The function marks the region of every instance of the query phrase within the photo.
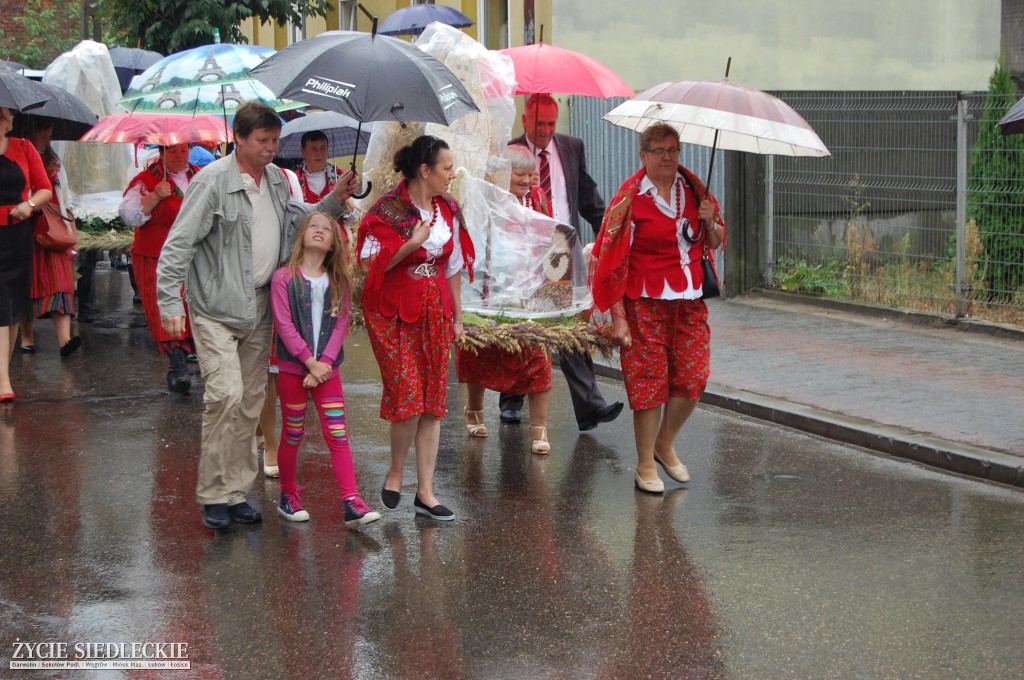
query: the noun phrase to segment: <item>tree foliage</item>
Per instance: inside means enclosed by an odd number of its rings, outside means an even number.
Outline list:
[[[222,41],[238,44],[248,42],[239,28],[243,21],[254,17],[263,22],[274,21],[281,23],[301,23],[304,15],[323,17],[333,4],[328,0],[100,0],[100,10],[105,19],[125,33],[132,44],[167,55],[194,47],[213,43],[214,29],[218,28]]]
[[[40,0],[28,0],[13,19],[20,28],[21,37],[7,34],[0,28],[0,43],[3,47],[0,51],[4,59],[19,62],[32,69],[45,69],[54,58],[74,47],[79,41],[77,34],[78,14],[78,5],[74,3],[55,3],[45,7]],[[73,30],[64,30],[71,26]]]
[[[1007,299],[1024,286],[1024,135],[1004,136],[997,124],[1017,100],[1016,86],[1001,59],[990,79],[983,118],[980,122],[978,136],[971,153],[968,182],[968,220],[976,220],[988,262],[988,278],[986,285],[993,297]]]

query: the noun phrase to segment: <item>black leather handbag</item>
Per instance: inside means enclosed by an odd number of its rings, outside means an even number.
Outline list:
[[[702,299],[716,298],[720,296],[720,289],[718,280],[710,259],[709,250],[705,242],[703,249],[702,262],[701,260],[703,275]]]

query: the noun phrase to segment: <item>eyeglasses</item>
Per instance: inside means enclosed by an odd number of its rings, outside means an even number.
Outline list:
[[[665,148],[643,149],[644,152],[657,158],[661,158],[667,154],[670,156],[678,156],[680,152],[680,147],[671,147],[669,148]]]

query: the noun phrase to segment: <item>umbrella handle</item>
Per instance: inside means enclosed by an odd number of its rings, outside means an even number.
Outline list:
[[[372,189],[372,181],[368,180],[366,189],[362,193],[356,194],[352,194],[350,198],[360,199],[364,198],[369,195]]]

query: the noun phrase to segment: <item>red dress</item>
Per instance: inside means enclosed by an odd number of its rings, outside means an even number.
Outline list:
[[[437,198],[435,209],[450,226],[458,222],[458,232],[445,244],[441,253],[432,258],[422,246],[387,271],[387,265],[420,220],[419,209],[413,204],[404,181],[375,204],[360,225],[357,252],[362,252],[367,236],[372,236],[379,247],[368,274],[362,297],[365,322],[373,351],[381,371],[383,387],[380,415],[382,419],[395,422],[426,413],[442,419],[446,414],[448,361],[453,337],[453,302],[444,273],[446,265],[454,250],[454,238],[458,237],[465,264],[471,273],[474,250],[457,203],[445,197]]]
[[[33,314],[34,318],[46,318],[50,313],[65,314],[74,314],[75,310],[73,301],[75,286],[74,263],[72,249],[56,250],[45,248],[37,244],[33,256],[33,276],[31,294],[32,298]],[[34,229],[38,232],[43,232],[48,228],[44,214],[36,214]],[[56,173],[50,178],[54,188],[54,195],[51,201],[57,208],[63,210],[56,195],[58,183]]]

